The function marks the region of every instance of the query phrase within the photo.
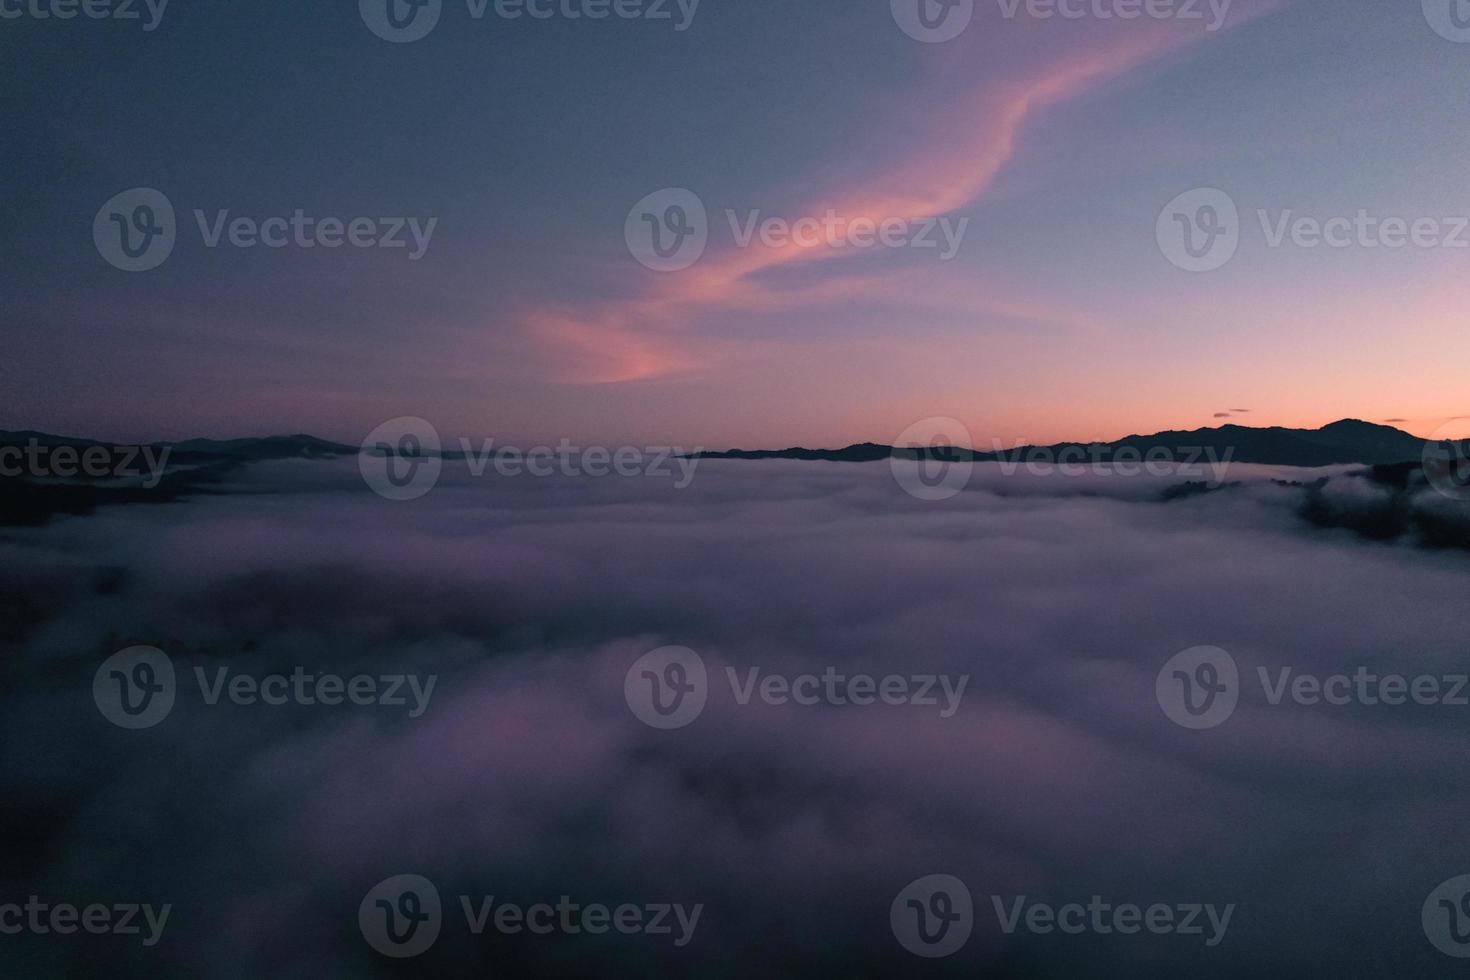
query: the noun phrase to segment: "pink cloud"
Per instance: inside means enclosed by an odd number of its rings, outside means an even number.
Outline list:
[[[1085,93],[1200,38],[1176,25],[1132,23],[1100,41],[1093,38],[1055,54],[1038,43],[1039,55],[993,40],[971,61],[948,58],[935,64],[921,85],[876,113],[880,128],[910,133],[913,106],[934,106],[912,146],[870,173],[853,175],[850,164],[833,164],[842,176],[809,175],[802,184],[821,188],[806,195],[796,215],[822,216],[836,211],[839,231],[858,221],[921,220],[947,215],[982,198],[1015,155],[1025,124],[1048,107]],[[788,314],[855,297],[890,303],[935,302],[940,300],[896,276],[870,272],[872,261],[861,275],[828,272],[827,265],[850,269],[873,253],[809,242],[763,245],[757,242],[745,248],[715,247],[690,269],[661,276],[637,297],[607,302],[533,307],[523,312],[519,323],[557,380],[575,383],[621,382],[698,371],[720,361],[723,342],[698,337],[686,328],[699,317],[722,313]],[[1013,299],[967,294],[962,288],[942,298],[960,316],[992,314],[1075,325],[1075,318]],[[822,261],[821,278],[805,275],[800,283],[777,282],[776,270],[803,268]],[[1038,33],[1007,24],[1015,37],[1038,42]]]

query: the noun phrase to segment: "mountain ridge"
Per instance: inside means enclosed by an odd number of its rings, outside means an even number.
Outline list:
[[[1426,440],[1392,426],[1346,417],[1316,429],[1297,429],[1279,426],[1254,427],[1231,424],[1187,430],[1165,430],[1151,434],[1132,434],[1110,442],[1063,442],[1046,445],[995,446],[992,452],[976,448],[893,446],[864,442],[837,449],[810,449],[798,446],[782,450],[750,450],[706,451],[693,456],[702,459],[796,459],[812,461],[867,462],[893,457],[988,461],[1026,460],[1044,454],[1054,459],[1064,452],[1106,462],[1124,449],[1144,454],[1165,451],[1172,455],[1197,450],[1213,453],[1232,462],[1274,465],[1319,466],[1342,464],[1381,465],[1422,461]]]
[[[1305,466],[1348,464],[1382,465],[1421,461],[1426,440],[1392,426],[1346,417],[1315,429],[1243,426],[1233,423],[1212,427],[1131,434],[1109,442],[1065,442],[980,449],[898,446],[864,441],[834,450],[796,446],[780,449],[705,451],[689,455],[697,459],[788,459],[808,461],[871,462],[893,457],[988,461],[1023,461],[1043,454],[1053,458],[1063,453],[1105,462],[1124,449],[1143,454],[1165,452],[1176,454],[1199,450],[1233,462]],[[320,459],[358,454],[360,448],[299,433],[230,439],[196,439],[135,443],[170,451],[172,463],[242,462],[297,458]],[[88,438],[56,435],[32,430],[0,431],[0,448],[32,442],[49,447],[115,446],[120,444]]]

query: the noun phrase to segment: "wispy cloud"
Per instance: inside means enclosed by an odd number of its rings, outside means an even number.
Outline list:
[[[1125,29],[1060,50],[1038,42],[1037,35],[1007,24],[1025,54],[997,34],[973,62],[945,60],[901,101],[909,115],[917,105],[930,117],[913,145],[872,172],[853,176],[851,161],[832,161],[830,178],[809,174],[803,183],[829,185],[807,198],[796,214],[818,216],[834,211],[844,222],[936,219],[979,201],[1015,156],[1024,126],[1049,107],[1094,90],[1104,84],[1201,38],[1174,25],[1133,23]],[[794,314],[855,295],[897,304],[925,294],[871,269],[879,258],[862,252],[793,241],[778,246],[714,247],[693,268],[662,276],[633,298],[535,306],[524,311],[519,324],[561,381],[588,383],[628,381],[699,369],[717,358],[718,347],[687,328],[701,317],[730,313]],[[966,317],[1028,306],[1014,298],[961,295],[948,298],[949,309]],[[1003,48],[1011,61],[1004,73],[974,71]],[[873,127],[912,130],[874,111]],[[774,276],[778,270],[808,269],[820,262],[820,274]],[[1052,322],[1067,321],[1031,311]],[[861,273],[849,271],[864,262]]]

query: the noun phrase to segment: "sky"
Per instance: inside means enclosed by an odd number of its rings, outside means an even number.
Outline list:
[[[1097,0],[1069,19],[1005,0],[979,0],[957,37],[926,37],[904,0],[714,0],[665,6],[668,18],[505,17],[448,0],[425,37],[390,42],[370,0],[284,5],[197,2],[139,9],[139,20],[39,18],[32,0],[1,2],[0,51],[11,71],[0,100],[0,205],[12,223],[0,246],[0,425],[120,440],[306,432],[351,443],[398,415],[428,418],[447,439],[763,448],[892,441],[921,418],[955,417],[979,440],[1046,442],[1220,424],[1317,426],[1346,416],[1390,422],[1417,433],[1470,434],[1462,367],[1470,353],[1467,279],[1465,86],[1470,50],[1430,0],[1238,0],[1201,18],[1102,18],[1119,0]],[[243,247],[225,223],[297,214],[316,221],[374,219],[362,242],[398,237],[406,247]],[[172,250],[151,270],[119,269],[109,222],[137,218],[135,187],[157,190],[173,208]],[[1194,272],[1167,236],[1177,221],[1209,217],[1187,191],[1223,192],[1233,253],[1216,267]],[[685,269],[649,269],[646,234],[670,218],[668,188],[698,202],[703,250]],[[1281,220],[1353,218],[1429,223],[1424,240],[1393,249],[1371,231],[1334,248],[1291,232],[1271,243]],[[751,221],[829,216],[844,242],[740,239]],[[896,227],[891,245],[852,246],[863,221]]]

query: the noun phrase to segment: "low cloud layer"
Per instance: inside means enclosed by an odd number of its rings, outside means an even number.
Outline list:
[[[0,535],[3,829],[14,850],[0,873],[0,899],[173,904],[173,914],[156,948],[122,937],[5,936],[0,961],[11,976],[105,967],[111,976],[402,976],[476,969],[488,975],[1043,975],[1225,975],[1321,972],[1437,975],[1454,965],[1425,940],[1419,908],[1435,885],[1470,870],[1470,843],[1460,831],[1470,796],[1459,777],[1470,706],[1269,703],[1256,672],[1452,674],[1468,670],[1462,607],[1470,556],[1418,546],[1411,527],[1377,541],[1340,521],[1302,519],[1311,495],[1334,514],[1372,510],[1395,493],[1346,472],[1235,467],[1220,491],[1171,495],[1172,477],[1037,477],[980,465],[967,492],[933,504],[904,495],[885,464],[704,462],[686,490],[652,479],[474,479],[454,471],[426,498],[398,504],[374,496],[347,462],[258,464],[234,476],[230,494],[157,507],[121,507]],[[991,905],[992,901],[1234,904],[1229,933],[1214,947],[1193,936],[1005,934]],[[690,943],[652,935],[470,935],[458,896],[518,903],[703,904]],[[206,703],[192,677],[227,667],[235,674],[437,675],[423,716],[387,706]],[[969,677],[957,711],[903,704],[740,704],[724,670],[742,677],[813,673]],[[167,651],[181,679],[177,705],[157,727],[128,732],[107,722],[92,701],[92,676],[106,656],[137,643]],[[447,912],[440,940],[417,960],[392,961],[371,950],[358,929],[358,905],[375,884],[398,873],[435,882]],[[889,930],[889,903],[913,879],[940,872],[963,879],[976,899],[974,935],[947,960],[917,960]],[[1174,654],[1200,645],[1228,650],[1246,680],[1233,717],[1197,732],[1172,724],[1155,698],[1156,675]],[[689,726],[662,732],[640,722],[624,699],[624,676],[643,654],[671,644],[695,650],[710,672],[707,707]]]

